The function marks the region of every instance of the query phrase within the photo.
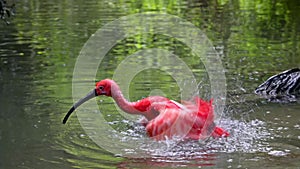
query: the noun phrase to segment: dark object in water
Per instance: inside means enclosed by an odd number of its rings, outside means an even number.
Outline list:
[[[6,0],[0,0],[0,19],[4,21],[7,24],[9,24],[9,21],[7,19],[11,17],[11,16],[15,14],[15,4],[10,5],[12,6],[7,5],[7,4]]]
[[[300,96],[300,70],[299,68],[295,68],[293,69],[287,70],[271,77],[268,79],[263,83],[256,88],[255,93],[259,95],[261,95],[267,98],[271,101],[282,102],[291,102],[296,101],[296,98]]]

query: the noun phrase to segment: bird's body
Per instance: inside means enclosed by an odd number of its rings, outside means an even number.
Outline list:
[[[97,82],[94,94],[96,96],[101,95],[105,95],[113,98],[122,110],[130,114],[137,114],[145,117],[144,123],[146,131],[149,137],[159,140],[170,139],[176,136],[187,139],[199,139],[211,135],[214,137],[229,136],[229,133],[219,127],[215,127],[212,101],[208,102],[196,97],[194,100],[189,102],[183,101],[179,103],[161,96],[151,96],[135,102],[128,102],[123,96],[117,84],[113,80],[108,79]],[[92,97],[88,95],[88,99],[84,99],[75,104],[68,113],[64,120],[64,124],[74,109],[87,100]]]
[[[293,68],[280,73],[273,76],[269,78],[255,89],[255,93],[259,95],[263,96],[267,98],[271,101],[288,101],[288,102],[292,101],[296,101],[296,99],[295,98],[300,96],[300,69],[298,68]]]
[[[151,96],[137,102],[133,102],[132,105],[135,110],[135,114],[140,114],[145,117],[144,124],[148,136],[155,138],[157,140],[162,140],[176,136],[182,137],[183,136],[187,139],[200,139],[201,134],[203,129],[206,124],[208,130],[212,130],[212,136],[216,137],[221,136],[228,136],[229,134],[225,131],[219,127],[215,127],[213,120],[213,116],[212,101],[207,102],[199,98],[195,98],[194,102],[187,102],[179,103],[164,97],[158,96]],[[128,112],[125,110],[128,113],[132,114],[132,112]],[[121,105],[118,106],[122,107]]]
[[[272,96],[281,95],[300,94],[300,69],[298,68],[293,68],[295,69],[290,69],[273,76],[268,79],[263,83],[256,88],[255,91],[256,94],[265,95],[274,95]]]

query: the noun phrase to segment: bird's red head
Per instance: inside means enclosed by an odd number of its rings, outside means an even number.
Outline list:
[[[82,98],[77,102],[73,105],[64,118],[63,121],[64,125],[66,123],[69,117],[74,110],[82,104],[91,99],[97,96],[101,95],[112,96],[111,91],[112,86],[115,90],[117,87],[115,86],[117,86],[114,81],[109,79],[104,79],[106,80],[102,80],[96,83],[96,85],[95,89],[90,92],[84,97]]]
[[[95,88],[97,96],[98,95],[102,95],[111,96],[109,97],[113,96],[111,94],[111,89],[112,83],[115,83],[111,80],[109,79],[105,79],[103,80],[102,80],[96,83],[96,88]]]

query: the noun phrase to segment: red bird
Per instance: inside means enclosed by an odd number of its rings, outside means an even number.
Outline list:
[[[128,102],[123,96],[118,85],[113,80],[105,79],[96,83],[96,88],[83,98],[73,105],[63,120],[63,124],[65,124],[68,118],[75,109],[83,103],[97,96],[104,95],[113,98],[122,110],[130,114],[136,114],[144,116],[143,124],[145,125],[147,134],[154,139],[159,140],[172,139],[175,135],[181,138],[199,140],[197,139],[205,138],[211,135],[214,137],[229,136],[229,133],[219,127],[216,127],[213,121],[214,117],[212,105],[212,101],[208,102],[196,97],[193,102],[182,101],[182,104],[161,96],[151,96],[136,102]]]

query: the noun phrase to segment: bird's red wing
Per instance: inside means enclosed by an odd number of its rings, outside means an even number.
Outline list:
[[[207,101],[203,100],[199,97],[195,97],[194,102],[195,103],[189,102],[184,102],[185,107],[191,107],[196,105],[198,110],[197,115],[197,119],[193,126],[192,130],[191,131],[188,136],[193,139],[198,139],[201,137],[208,137],[210,134],[214,137],[229,136],[229,133],[223,129],[219,127],[215,126],[214,119],[215,114],[214,116],[213,103],[212,105],[213,100]]]
[[[212,134],[213,137],[223,137],[221,136],[225,137],[228,137],[230,134],[222,128],[218,127],[215,127],[214,132]]]
[[[162,109],[166,107],[170,101],[170,100],[164,97],[158,96],[152,96],[145,98],[136,102],[135,101],[133,105],[135,109],[136,110],[142,115],[148,119],[146,120],[151,120],[155,118],[160,114],[159,109]]]
[[[208,101],[203,100],[200,98],[195,96],[194,101],[182,101],[183,104],[186,109],[188,109],[188,112],[193,114],[194,115],[193,117],[198,119],[195,121],[194,128],[202,128],[205,124],[206,123],[213,123],[214,118],[214,114],[213,109],[212,100]]]
[[[225,137],[229,136],[229,133],[220,127],[215,126],[214,119],[214,112],[212,103],[213,101],[212,99],[209,101],[208,102],[197,97],[196,96],[195,100],[198,106],[198,116],[199,116],[203,119],[205,119],[205,123],[202,129],[201,133],[203,134],[207,133],[208,134],[210,134],[214,137],[220,137],[225,136]],[[208,133],[206,132],[210,132]],[[213,127],[215,128],[212,128]]]
[[[149,108],[151,105],[151,100],[147,99],[149,98],[144,98],[146,99],[143,99],[137,102],[135,102],[134,107],[134,108],[140,112],[146,112]]]
[[[147,134],[151,137],[157,140],[161,140],[170,139],[175,136],[183,137],[193,139],[199,139],[203,137],[208,137],[212,131],[212,137],[228,136],[229,135],[226,131],[219,127],[216,127],[214,121],[214,115],[212,103],[212,100],[208,101],[205,101],[199,98],[195,98],[195,102],[183,102],[184,105],[180,105],[171,101],[163,102],[158,102],[152,103],[151,107],[154,111],[159,113],[156,117],[149,121],[146,127]]]
[[[148,133],[149,137],[152,137],[157,140],[165,140],[167,136],[168,137],[171,137],[170,129],[173,124],[176,120],[178,116],[178,113],[174,112],[174,110],[170,109],[165,110],[167,109],[162,110],[161,108],[160,112],[161,111],[159,115],[154,119],[150,121],[146,127],[147,135]]]
[[[147,134],[151,137],[157,140],[161,140],[170,139],[175,136],[182,137],[186,137],[190,132],[196,120],[196,118],[194,118],[192,113],[186,112],[180,108],[173,106],[175,107],[168,107],[168,106],[164,109],[159,109],[160,113],[156,118],[150,121],[146,127]]]

